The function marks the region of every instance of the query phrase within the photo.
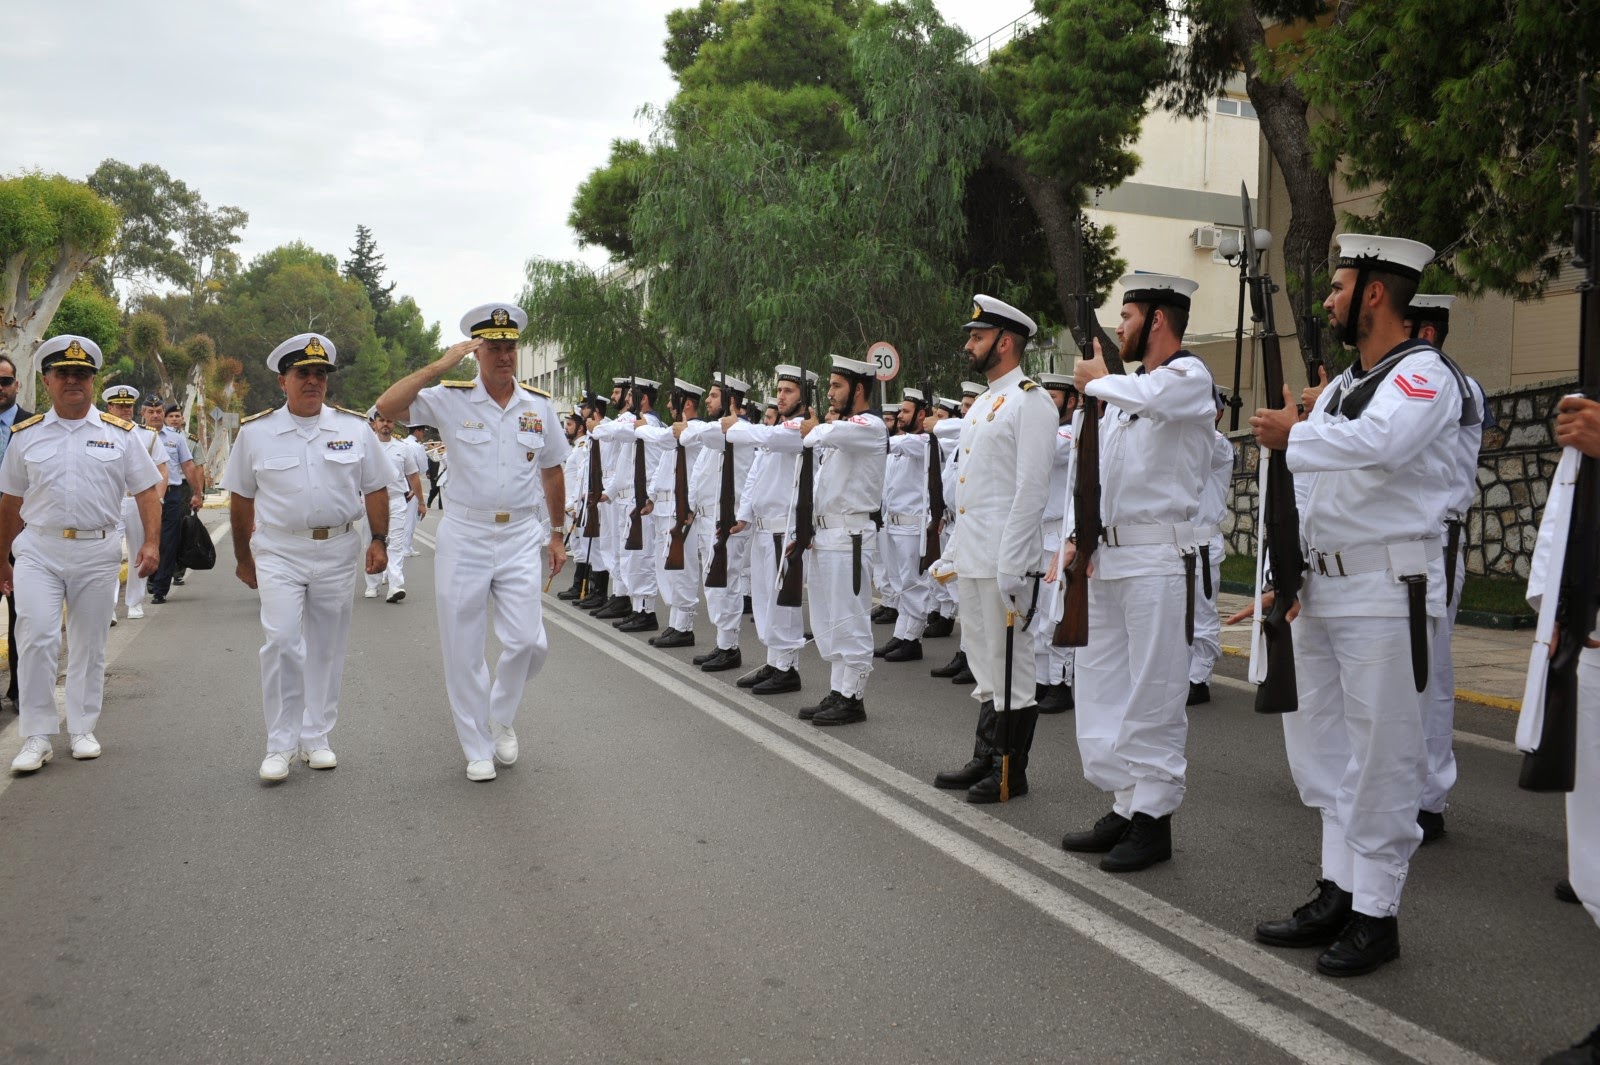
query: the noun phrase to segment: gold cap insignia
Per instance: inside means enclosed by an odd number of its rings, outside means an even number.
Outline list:
[[[303,350],[304,354],[311,357],[326,359],[327,357],[325,349],[318,338],[312,337]]]
[[[971,320],[978,320],[981,316],[983,312],[983,308],[974,300],[972,312]]]
[[[493,325],[500,327],[504,327],[510,324],[511,319],[508,311],[503,308],[496,308],[491,315],[491,321]]]
[[[61,361],[93,362],[84,348],[74,339],[64,351]]]

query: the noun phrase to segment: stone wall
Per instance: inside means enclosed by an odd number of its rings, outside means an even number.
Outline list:
[[[1467,572],[1520,579],[1527,576],[1538,525],[1560,451],[1553,443],[1552,427],[1555,407],[1561,396],[1573,391],[1573,378],[1489,393],[1487,400],[1496,425],[1484,432],[1478,467],[1478,498],[1467,519]],[[1259,452],[1248,431],[1229,435],[1236,448],[1230,517],[1223,527],[1230,554],[1254,554]]]

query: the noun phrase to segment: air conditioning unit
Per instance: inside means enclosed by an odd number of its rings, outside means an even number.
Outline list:
[[[1214,250],[1218,247],[1222,234],[1220,228],[1213,226],[1200,226],[1191,231],[1191,246],[1196,249]]]

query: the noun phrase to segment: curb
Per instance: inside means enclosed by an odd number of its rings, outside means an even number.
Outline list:
[[[1531,614],[1511,614],[1460,609],[1455,624],[1506,631],[1528,629],[1536,626],[1538,616]],[[1254,586],[1224,579],[1220,584],[1220,590],[1225,593],[1254,598]]]

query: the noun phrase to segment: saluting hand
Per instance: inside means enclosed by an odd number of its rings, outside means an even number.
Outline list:
[[[1555,432],[1556,443],[1564,447],[1571,446],[1590,457],[1600,457],[1600,402],[1576,396],[1569,396],[1561,399],[1558,405]]]
[[[462,362],[466,356],[475,352],[483,342],[479,339],[470,339],[455,344],[448,348],[443,354],[433,365],[441,375]]]

